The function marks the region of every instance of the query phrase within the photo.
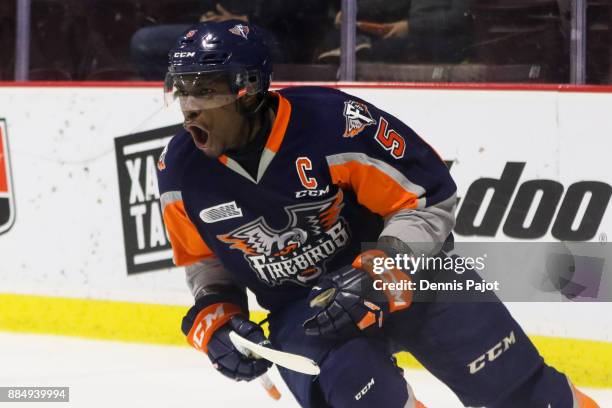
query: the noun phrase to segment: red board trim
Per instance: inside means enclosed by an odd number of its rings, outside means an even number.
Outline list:
[[[421,83],[399,82],[395,83],[383,82],[273,82],[272,87],[276,89],[285,87],[305,85],[316,86],[323,86],[335,88],[374,89],[399,89],[432,90],[513,91],[537,91],[583,93],[612,93],[612,85],[580,85],[558,84],[529,84],[481,83]],[[19,88],[36,87],[65,88],[155,88],[162,88],[162,82],[136,81],[38,81],[16,82],[0,81],[0,88],[15,87]]]

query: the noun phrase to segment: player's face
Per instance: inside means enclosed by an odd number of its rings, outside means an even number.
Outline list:
[[[219,156],[228,150],[239,148],[245,144],[247,140],[248,125],[246,120],[236,109],[235,103],[234,103],[217,108],[204,110],[183,111],[185,119],[184,125],[186,129],[190,134],[196,146],[208,156],[213,158]]]
[[[229,149],[239,148],[245,144],[248,138],[248,123],[244,116],[237,111],[236,102],[236,96],[231,94],[230,86],[225,78],[220,78],[216,80],[207,82],[201,89],[191,89],[183,96],[179,96],[182,111],[185,119],[184,124],[185,129],[189,132],[196,146],[210,157],[217,157]]]

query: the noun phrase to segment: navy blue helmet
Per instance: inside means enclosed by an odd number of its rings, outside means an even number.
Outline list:
[[[253,95],[260,93],[265,94],[270,86],[272,67],[270,52],[260,28],[237,20],[230,20],[222,22],[211,22],[201,23],[186,31],[179,39],[176,45],[169,53],[169,67],[165,82],[166,102],[179,98],[183,110],[204,109],[214,108],[229,103],[245,94]]]

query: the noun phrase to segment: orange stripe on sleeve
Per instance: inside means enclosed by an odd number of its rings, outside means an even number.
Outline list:
[[[333,183],[345,188],[349,188],[356,193],[358,202],[374,212],[384,217],[398,210],[418,207],[418,195],[406,190],[396,181],[391,177],[375,166],[361,163],[357,161],[349,161],[344,163],[330,165],[330,171]]]
[[[165,206],[163,216],[166,227],[168,231],[173,250],[174,265],[181,266],[189,265],[214,255],[202,239],[196,228],[188,217],[185,210],[183,201],[178,200]]]

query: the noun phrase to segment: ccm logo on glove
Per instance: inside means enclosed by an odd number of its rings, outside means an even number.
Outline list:
[[[241,313],[240,308],[230,303],[219,303],[208,306],[199,312],[191,329],[187,337],[188,343],[198,350],[208,353],[207,345],[213,333],[227,322],[233,316]]]

